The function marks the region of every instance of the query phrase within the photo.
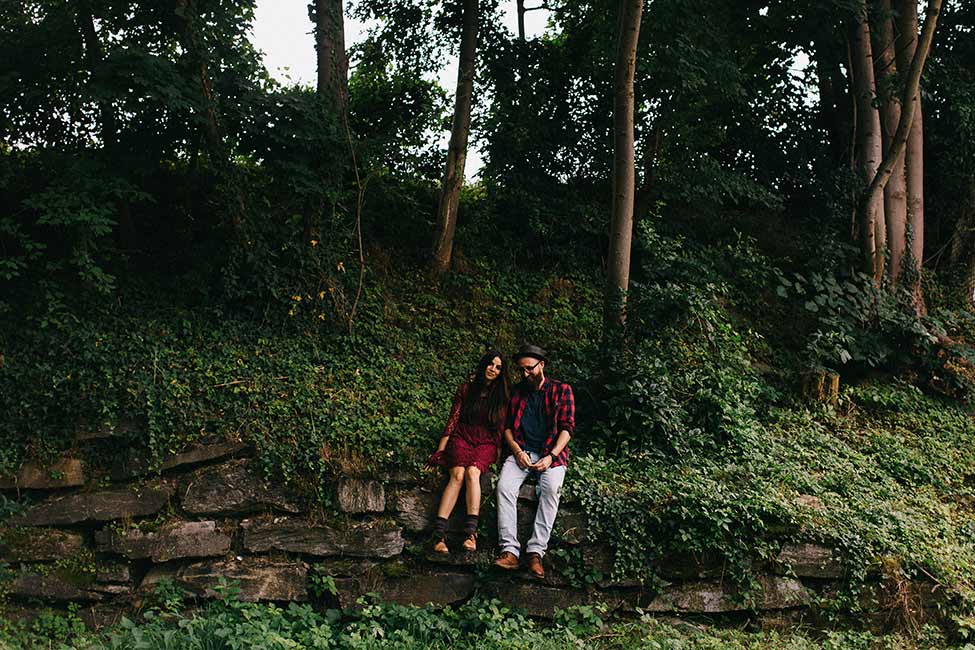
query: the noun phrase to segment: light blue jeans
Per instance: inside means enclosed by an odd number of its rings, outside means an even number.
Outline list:
[[[500,473],[497,488],[497,507],[499,542],[502,552],[507,551],[518,557],[520,553],[520,545],[517,538],[517,500],[521,486],[532,471],[519,467],[513,455],[505,460]],[[544,556],[556,517],[566,470],[565,465],[551,468],[538,474],[538,505],[534,522],[533,534],[526,546],[526,553],[537,553]],[[539,455],[533,452],[528,452],[532,463],[538,462]]]

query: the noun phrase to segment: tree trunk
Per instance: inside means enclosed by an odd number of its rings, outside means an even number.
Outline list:
[[[840,377],[838,373],[824,370],[815,370],[803,373],[801,377],[801,391],[806,397],[819,402],[828,404],[835,407],[838,401]]]
[[[104,54],[96,29],[90,0],[79,0],[76,4],[78,25],[83,39],[86,65],[93,81],[99,73],[99,69],[104,59]],[[105,99],[99,99],[100,130],[105,152],[111,164],[124,171],[125,166],[121,158],[117,119],[111,102]],[[119,219],[116,239],[119,249],[124,251],[133,249],[137,241],[129,203],[123,197],[115,201]]]
[[[897,68],[894,52],[894,25],[890,0],[876,0],[877,26],[875,37],[875,70],[881,110],[883,145],[885,152],[890,151],[901,113],[900,99],[896,92]],[[907,221],[906,185],[903,153],[894,160],[890,179],[884,189],[883,195],[889,257],[887,273],[892,285],[896,285],[900,277],[906,245]]]
[[[314,10],[315,36],[317,59],[317,92],[319,97],[340,119],[344,123],[347,113],[348,80],[348,57],[345,46],[344,33],[344,14],[342,0],[314,0]]]
[[[914,265],[913,290],[920,314],[926,312],[920,288],[920,271],[923,264],[924,238],[925,231],[923,177],[924,171],[923,142],[923,117],[920,92],[913,94],[914,114],[907,140],[905,155],[905,167],[908,220],[911,240],[910,245],[911,258]],[[898,37],[896,47],[897,64],[901,70],[908,70],[915,56],[919,28],[916,2],[908,0],[896,0]]]
[[[200,20],[197,11],[196,0],[176,0],[178,11],[183,23],[181,41],[192,71],[199,85],[204,107],[204,131],[207,153],[211,164],[229,186],[227,191],[231,193],[230,203],[228,207],[230,232],[236,238],[240,240],[245,204],[241,188],[238,183],[221,128],[217,104],[208,70],[207,56],[203,49],[198,26]]]
[[[100,41],[97,34],[89,0],[79,0],[76,5],[78,23],[84,43],[85,61],[90,75],[93,79],[97,74],[104,57]],[[117,125],[115,115],[110,102],[100,98],[98,102],[101,126],[101,134],[106,150],[113,150],[117,142]]]
[[[904,152],[919,101],[918,94],[921,73],[929,51],[941,6],[941,0],[930,0],[927,9],[927,14],[924,26],[907,74],[902,100],[901,118],[889,148],[884,157],[861,202],[861,207],[865,209],[882,194],[894,168],[894,163]]]
[[[880,116],[873,102],[876,90],[871,43],[866,0],[859,0],[851,41],[853,74],[853,92],[856,98],[857,112],[857,162],[863,182],[868,186],[877,175],[883,155]],[[871,274],[879,284],[883,275],[886,238],[882,193],[871,194],[867,192],[858,209],[860,232],[860,245],[864,271]]]
[[[517,11],[518,33],[519,39],[522,43],[526,40],[525,19],[525,15],[526,11],[525,6],[525,0],[517,0],[516,5]]]
[[[639,188],[635,193],[634,204],[634,223],[639,222],[650,210],[655,187],[656,165],[659,154],[663,136],[660,122],[662,118],[658,116],[651,130],[651,137],[643,156],[643,180]],[[666,107],[665,104],[661,109],[661,113]]]
[[[824,129],[828,135],[831,154],[831,165],[835,168],[844,164],[849,158],[851,126],[849,115],[849,99],[845,91],[846,81],[840,66],[840,60],[836,58],[837,46],[818,38],[814,43],[814,52],[817,75],[820,104],[820,115]]]
[[[433,249],[432,270],[436,277],[446,272],[450,265],[461,189],[463,182],[470,126],[478,20],[478,0],[464,0],[462,41],[460,51],[454,113],[445,171],[438,208],[436,230]]]
[[[195,0],[176,0],[183,23],[183,30],[181,34],[181,42],[203,98],[204,116],[204,133],[211,164],[221,170],[230,162],[224,141],[211,82],[208,72],[207,60],[197,27],[199,21]]]
[[[626,294],[629,282],[635,190],[634,131],[634,80],[637,49],[643,9],[643,0],[620,0],[614,86],[614,140],[613,207],[604,316],[607,331],[624,323],[625,319]]]

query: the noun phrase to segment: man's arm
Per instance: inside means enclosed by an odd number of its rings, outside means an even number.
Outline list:
[[[550,452],[550,456],[557,457],[568,444],[571,438],[571,435],[568,430],[562,430]]]
[[[530,459],[527,452],[523,451],[514,439],[512,430],[510,428],[506,428],[504,432],[504,440],[514,456],[517,463],[523,469],[531,466]]]
[[[559,407],[557,413],[557,425],[560,432],[560,440],[562,431],[570,433],[570,435],[574,433],[575,419],[575,414],[574,395],[571,387],[568,383],[561,386],[561,392],[559,402]]]
[[[503,435],[504,441],[510,450],[512,454],[518,454],[521,450],[513,438],[513,433],[511,428],[506,428]]]
[[[518,403],[518,399],[516,393],[512,391],[505,413],[505,422],[504,426],[506,430],[514,429],[514,422]]]
[[[545,471],[550,467],[556,458],[568,444],[571,438],[571,434],[566,430],[561,430],[549,454],[540,458],[532,467],[534,469],[538,471]]]
[[[559,405],[557,411],[557,425],[559,429],[559,433],[555,443],[551,449],[549,455],[541,458],[533,467],[539,471],[545,471],[551,466],[555,459],[564,449],[568,444],[574,431],[575,420],[574,396],[571,387],[567,384],[562,384],[559,397]]]

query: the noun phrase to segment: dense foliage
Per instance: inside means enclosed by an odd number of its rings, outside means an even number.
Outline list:
[[[616,571],[659,580],[658,561],[674,552],[715,555],[733,580],[748,588],[751,567],[788,541],[814,541],[837,547],[848,567],[848,589],[816,605],[825,613],[850,613],[865,605],[857,593],[871,571],[892,589],[922,575],[944,595],[940,613],[958,635],[975,629],[975,425],[971,417],[975,331],[970,308],[974,203],[975,10],[960,1],[948,2],[924,82],[931,213],[924,281],[928,315],[917,317],[910,296],[858,275],[848,232],[857,183],[824,126],[822,57],[850,17],[850,2],[658,1],[648,12],[637,64],[638,225],[626,327],[603,333],[600,309],[611,180],[611,84],[615,14],[601,3],[549,1],[550,25],[543,37],[521,40],[500,27],[501,3],[483,2],[473,137],[487,157],[480,179],[464,188],[452,271],[435,283],[424,273],[444,155],[438,141],[446,120],[446,93],[429,79],[458,41],[460,3],[361,0],[351,10],[374,24],[366,40],[353,48],[347,117],[330,111],[311,88],[270,80],[243,28],[253,19],[254,1],[155,3],[111,0],[0,2],[0,366],[0,474],[10,474],[27,458],[46,460],[73,448],[80,428],[110,429],[155,460],[192,442],[213,435],[251,443],[266,471],[327,505],[329,478],[338,471],[417,467],[432,449],[454,389],[486,346],[509,351],[527,340],[551,350],[550,374],[575,385],[580,420],[568,486],[616,554]],[[381,630],[391,646],[464,644],[503,625],[513,626],[501,647],[548,647],[534,624],[474,606],[436,618],[424,611],[377,608],[337,621],[298,605],[288,610],[226,602],[196,619],[156,617],[115,631],[118,645],[243,628],[297,642],[351,647]],[[884,647],[885,641],[855,634],[825,639],[690,635],[646,623],[619,629],[620,639],[668,647]],[[839,372],[840,395],[821,403],[801,394],[804,375]],[[71,620],[42,619],[35,633],[82,634]],[[118,448],[118,439],[86,447],[96,469]],[[382,617],[399,622],[403,638],[381,626]],[[3,499],[0,518],[26,504]],[[7,628],[10,639],[30,639],[35,632]]]
[[[770,560],[784,542],[817,542],[838,548],[848,569],[848,591],[816,605],[825,613],[844,614],[872,605],[855,594],[878,572],[891,587],[908,578],[932,579],[945,596],[943,616],[966,628],[975,598],[975,519],[971,507],[975,425],[962,401],[972,390],[962,357],[936,355],[928,334],[944,323],[933,318],[921,324],[904,316],[861,318],[844,301],[827,299],[812,312],[803,293],[776,291],[783,274],[746,236],[727,244],[697,240],[659,222],[646,222],[641,233],[642,269],[636,279],[625,354],[613,355],[603,371],[599,290],[593,279],[579,274],[501,270],[493,259],[473,258],[441,287],[392,274],[370,280],[354,335],[337,332],[319,318],[323,295],[292,295],[284,324],[271,331],[245,320],[141,306],[137,314],[114,308],[91,319],[73,318],[68,327],[8,333],[0,384],[4,386],[5,434],[19,443],[5,449],[4,465],[13,470],[26,453],[45,458],[74,445],[75,429],[136,422],[121,434],[157,459],[191,441],[215,434],[252,443],[269,476],[282,477],[314,500],[329,500],[329,477],[346,470],[378,472],[394,467],[418,467],[434,445],[455,386],[488,344],[510,350],[522,340],[540,341],[554,353],[550,374],[573,383],[578,397],[579,427],[567,490],[589,512],[594,530],[616,550],[615,572],[659,580],[662,560],[675,555],[714,556],[747,591],[754,563]],[[851,380],[834,406],[809,404],[796,397],[797,376],[788,369],[811,362],[842,369]],[[808,344],[839,328],[845,333],[846,364]],[[115,451],[115,441],[91,448],[95,467]],[[966,339],[964,316],[942,313]],[[794,319],[790,338],[775,336],[785,319]],[[870,342],[902,340],[881,355]],[[901,373],[899,380],[876,374],[878,368]],[[584,583],[591,569],[581,566],[575,579]]]
[[[601,606],[581,606],[561,611],[553,627],[546,627],[493,601],[473,600],[458,608],[436,609],[382,605],[365,598],[354,611],[328,610],[323,613],[308,605],[289,604],[286,608],[238,602],[233,597],[233,586],[226,587],[224,599],[208,604],[196,615],[184,615],[168,610],[179,605],[178,596],[149,609],[137,620],[127,619],[100,634],[90,633],[77,615],[45,614],[29,625],[0,624],[0,644],[11,650],[48,648],[62,650],[125,650],[175,648],[182,650],[231,650],[253,648],[281,649],[392,650],[434,649],[551,650],[575,648],[673,650],[938,650],[950,647],[935,628],[926,628],[912,640],[899,635],[880,636],[865,632],[834,632],[818,638],[800,633],[703,630],[694,626],[672,626],[647,617],[626,623],[604,621]]]
[[[571,308],[571,299],[595,305],[592,284],[584,279],[499,272],[486,282],[479,275],[455,277],[447,291],[456,297],[448,302],[416,283],[390,279],[386,294],[373,287],[366,293],[361,310],[362,324],[353,335],[331,335],[326,292],[291,296],[285,317],[290,322],[271,332],[259,324],[185,312],[103,313],[95,320],[72,318],[61,326],[33,332],[8,333],[6,360],[1,370],[6,417],[2,425],[6,439],[15,443],[5,448],[4,472],[16,468],[26,451],[43,456],[70,447],[79,427],[117,426],[135,418],[137,426],[121,433],[128,444],[144,446],[156,457],[212,433],[254,443],[269,472],[290,481],[301,475],[318,477],[347,462],[362,465],[414,463],[427,455],[457,384],[470,372],[482,349],[493,341],[510,348],[521,339],[545,340],[566,351],[566,369],[574,379],[571,362],[593,349],[598,313]]]

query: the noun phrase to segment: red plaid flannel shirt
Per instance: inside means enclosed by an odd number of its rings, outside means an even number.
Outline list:
[[[574,395],[570,385],[547,377],[541,389],[543,396],[543,402],[547,431],[541,455],[547,455],[555,445],[560,431],[567,430],[570,434],[574,434],[575,416]],[[530,391],[526,390],[526,385],[522,382],[513,389],[509,405],[505,429],[511,429],[515,441],[520,446],[524,446],[524,433],[521,427],[521,420]],[[568,465],[569,456],[568,444],[552,462],[552,467]]]

